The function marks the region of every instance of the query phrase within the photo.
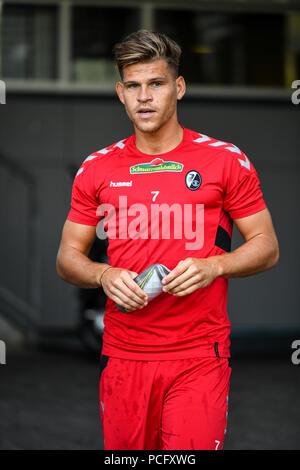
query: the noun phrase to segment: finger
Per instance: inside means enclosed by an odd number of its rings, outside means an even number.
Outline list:
[[[128,287],[126,283],[128,280],[131,281],[130,277],[129,279],[126,275],[122,277],[113,281],[111,286],[118,290],[129,299],[134,302],[138,304],[138,306],[143,306],[147,300],[143,291],[143,297],[141,297],[134,292],[136,286],[139,290],[139,288],[133,280],[133,288]],[[115,293],[117,293],[116,290]],[[124,281],[125,278],[125,282]]]
[[[134,283],[136,285],[129,286],[126,284],[127,280],[125,280],[121,286],[120,287],[120,288],[125,295],[133,300],[139,304],[143,305],[144,303],[148,301],[148,298],[145,292],[144,292]],[[141,290],[141,295],[140,293],[137,289]]]
[[[171,281],[163,287],[164,292],[169,292],[180,285],[196,275],[197,275],[198,271],[197,271],[190,266],[189,266],[184,273],[175,278],[175,279]]]
[[[122,279],[126,287],[134,294],[134,299],[135,297],[137,301],[140,300],[144,301],[148,299],[148,297],[146,293],[138,286],[136,282],[134,282],[130,275],[128,276],[125,274],[123,279]]]
[[[182,260],[184,261],[180,261],[178,264],[168,275],[163,278],[162,283],[165,285],[172,281],[176,278],[182,274],[187,270],[191,263],[186,260]]]
[[[201,279],[202,278],[198,275],[196,275],[191,277],[190,277],[186,280],[178,285],[168,290],[169,293],[171,294],[175,294],[179,292],[184,291],[195,284],[200,285]]]
[[[128,289],[127,293],[125,293],[121,290],[114,286],[111,286],[110,292],[116,297],[118,298],[118,304],[126,308],[134,309],[134,310],[142,308],[145,306],[145,302],[140,302],[142,301],[136,302],[132,297],[131,291]]]
[[[200,283],[198,282],[183,290],[181,290],[173,295],[180,297],[185,296],[194,292],[198,289],[202,287]]]
[[[125,312],[131,312],[137,310],[137,308],[134,308],[132,307],[121,299],[121,298],[116,295],[111,295],[110,298],[117,304],[122,307],[127,311]]]

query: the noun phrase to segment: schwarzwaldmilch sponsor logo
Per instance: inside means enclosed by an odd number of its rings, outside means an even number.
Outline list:
[[[181,172],[183,169],[183,164],[177,162],[171,161],[165,161],[160,158],[155,158],[149,163],[141,163],[130,167],[130,174],[140,174],[160,172]]]

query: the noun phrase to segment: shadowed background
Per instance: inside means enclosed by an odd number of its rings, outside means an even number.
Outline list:
[[[246,153],[258,171],[265,200],[271,212],[279,241],[281,257],[278,265],[271,271],[248,278],[229,280],[228,312],[232,325],[232,376],[226,449],[299,449],[300,413],[296,392],[299,388],[300,366],[292,363],[292,341],[300,339],[298,246],[299,222],[299,105],[292,103],[293,82],[300,79],[300,7],[297,1],[223,1],[150,2],[1,1],[0,76],[6,85],[6,104],[0,107],[0,185],[2,225],[0,251],[0,339],[6,342],[6,365],[0,365],[0,449],[102,449],[103,444],[99,421],[98,399],[99,358],[105,298],[101,290],[80,290],[63,282],[56,274],[55,261],[62,230],[69,208],[73,178],[82,161],[91,153],[133,134],[133,129],[114,92],[114,84],[118,77],[112,58],[112,46],[125,35],[143,26],[168,34],[183,47],[181,71],[187,82],[187,95],[179,105],[179,116],[181,124],[196,131],[236,145]],[[98,241],[89,255],[94,259],[106,261],[106,244]],[[242,242],[240,235],[234,230],[232,250]]]

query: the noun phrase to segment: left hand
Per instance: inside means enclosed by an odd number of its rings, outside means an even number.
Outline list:
[[[200,288],[206,287],[218,277],[219,273],[219,267],[215,256],[214,257],[200,259],[196,258],[186,258],[185,260],[181,260],[177,265],[162,281],[164,285],[163,291],[178,296],[185,296],[195,291]]]

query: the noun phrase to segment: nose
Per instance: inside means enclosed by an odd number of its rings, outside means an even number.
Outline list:
[[[144,102],[151,101],[152,99],[151,93],[146,85],[142,85],[139,90],[139,92],[137,98],[139,102]]]

